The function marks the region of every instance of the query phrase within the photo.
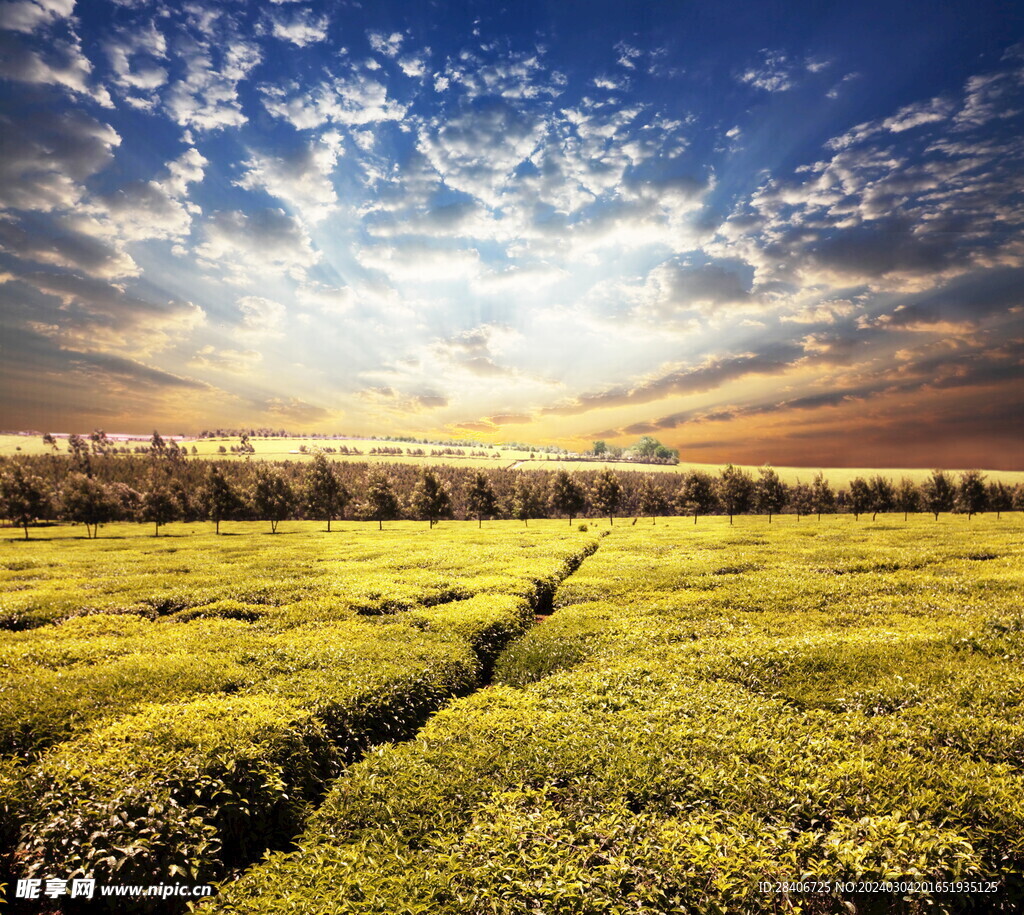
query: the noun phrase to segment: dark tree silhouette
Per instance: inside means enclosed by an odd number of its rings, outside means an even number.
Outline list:
[[[550,504],[554,513],[567,516],[570,526],[574,516],[578,516],[583,510],[586,503],[584,490],[576,480],[563,470],[557,472],[551,486]]]
[[[220,468],[216,465],[212,465],[202,492],[202,504],[204,505],[206,517],[215,523],[215,533],[219,535],[219,526],[222,520],[229,520],[241,509],[241,499],[235,488],[224,476]]]
[[[383,521],[396,519],[399,514],[399,500],[386,473],[379,469],[374,469],[367,478],[366,493],[366,510],[371,518],[378,521],[379,529],[382,530]]]
[[[271,526],[271,534],[276,533],[279,523],[289,517],[294,510],[296,501],[293,489],[282,473],[275,469],[262,467],[257,469],[255,482],[251,494],[251,503],[258,518],[268,520]]]
[[[62,512],[68,520],[85,524],[87,532],[87,537],[95,539],[98,535],[98,525],[111,521],[118,511],[118,506],[105,485],[100,482],[81,473],[74,473],[69,476],[61,493]]]
[[[894,506],[897,511],[902,511],[904,515],[904,521],[907,521],[908,513],[917,512],[921,505],[921,492],[918,486],[907,477],[902,477],[896,487],[894,497]]]
[[[609,516],[610,525],[614,523],[614,516],[622,497],[622,486],[616,474],[609,469],[605,469],[598,476],[591,490],[591,504],[600,514]]]
[[[436,473],[430,470],[424,470],[414,489],[412,496],[412,509],[421,520],[428,520],[431,529],[441,517],[451,517],[451,500],[450,487],[439,479]]]
[[[937,522],[940,513],[952,511],[955,503],[955,487],[943,470],[934,470],[931,475],[922,485],[923,500],[926,507],[934,516]]]
[[[24,539],[29,540],[29,525],[50,509],[50,502],[45,484],[41,478],[27,472],[20,464],[14,463],[8,472],[0,475],[0,505],[4,516],[14,524],[24,527]]]
[[[351,498],[350,492],[338,478],[329,462],[323,454],[317,454],[307,469],[304,484],[304,508],[308,515],[315,518],[326,520],[329,533],[332,520],[343,515],[345,508]]]
[[[478,520],[478,526],[482,528],[482,520],[484,516],[490,517],[495,514],[497,507],[497,501],[494,490],[485,474],[477,471],[467,489],[467,504],[469,513],[476,516]]]
[[[715,478],[706,472],[691,470],[685,476],[676,500],[676,504],[684,513],[692,512],[695,525],[699,515],[706,515],[711,513],[718,504]]]
[[[743,513],[749,510],[754,494],[754,481],[746,471],[729,464],[721,470],[717,486],[717,496],[724,510],[728,515],[731,526],[735,514]]]
[[[973,514],[983,512],[987,506],[987,493],[984,481],[984,476],[979,470],[968,470],[961,473],[959,484],[956,489],[955,502],[955,508],[959,511],[968,515],[968,520],[972,518]]]
[[[830,514],[835,512],[836,506],[836,496],[830,484],[820,470],[815,476],[812,482],[813,504],[819,521],[822,514]]]
[[[779,479],[777,472],[771,467],[766,465],[759,468],[759,478],[755,485],[755,498],[758,511],[768,515],[769,525],[772,521],[772,515],[780,512],[788,502],[789,498],[788,486]]]

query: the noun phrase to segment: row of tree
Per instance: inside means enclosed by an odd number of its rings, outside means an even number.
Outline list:
[[[1012,490],[999,480],[987,484],[980,471],[964,471],[957,479],[937,469],[921,486],[906,478],[896,483],[881,475],[853,479],[847,489],[836,491],[820,472],[809,483],[785,484],[772,467],[762,467],[756,477],[730,464],[715,475],[694,470],[682,475],[597,472],[478,470],[444,466],[421,470],[404,465],[337,464],[318,454],[310,463],[158,462],[139,458],[81,466],[72,459],[28,457],[8,462],[0,476],[0,509],[7,520],[24,528],[26,540],[32,522],[59,519],[84,524],[89,537],[96,536],[99,525],[116,520],[152,522],[156,534],[168,522],[211,520],[219,534],[222,520],[265,520],[275,533],[281,521],[303,518],[332,522],[345,516],[379,522],[407,518],[427,521],[431,527],[444,518],[515,518],[527,524],[533,518],[607,516],[612,524],[616,515],[656,518],[660,516],[724,514],[730,517],[754,511],[772,517],[786,510],[800,516],[845,511],[855,516],[892,512],[964,512],[1024,510],[1024,484]]]

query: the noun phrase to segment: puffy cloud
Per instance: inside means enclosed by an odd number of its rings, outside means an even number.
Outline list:
[[[550,71],[544,64],[540,54],[536,52],[511,52],[489,59],[479,54],[466,50],[453,59],[449,59],[439,76],[444,80],[444,89],[457,87],[467,98],[502,98],[508,100],[532,100],[557,97],[563,93],[568,79],[558,71]]]
[[[333,78],[307,88],[294,81],[282,87],[263,87],[263,104],[271,114],[289,122],[298,129],[304,130],[330,123],[352,127],[402,119],[406,115],[407,107],[388,97],[387,89],[384,83],[364,73],[354,70],[346,77]]]
[[[65,268],[81,270],[91,276],[103,278],[134,276],[140,272],[137,264],[127,253],[87,229],[96,227],[86,216],[73,219],[66,218],[53,222],[50,235],[40,230],[30,232],[13,223],[0,221],[0,249],[21,259]],[[88,231],[78,231],[76,224]]]
[[[400,32],[393,32],[389,35],[385,35],[383,32],[375,31],[370,31],[367,36],[369,42],[373,50],[386,56],[393,58],[397,56],[400,52],[404,37]]]
[[[39,111],[26,114],[18,113],[16,130],[11,112],[2,116],[0,135],[0,207],[41,212],[66,209],[78,205],[85,193],[82,182],[112,163],[114,150],[122,141],[113,128],[81,112],[69,111],[59,115],[46,111]]]
[[[238,299],[237,304],[242,316],[241,327],[245,332],[260,335],[276,334],[280,332],[285,321],[286,313],[284,306],[277,302],[258,296],[246,296]]]
[[[174,345],[204,323],[206,318],[202,309],[190,302],[169,298],[142,297],[129,291],[125,284],[67,273],[54,273],[32,270],[17,274],[16,279],[0,287],[4,292],[1,309],[7,320],[79,350],[111,351],[135,355],[160,351]]]
[[[847,300],[832,300],[811,304],[805,304],[793,313],[781,315],[779,320],[786,323],[811,324],[834,324],[838,319],[849,317],[859,311],[858,306]]]
[[[839,150],[860,143],[877,134],[885,132],[897,134],[924,125],[945,121],[951,116],[955,108],[954,102],[948,98],[936,97],[928,101],[907,105],[900,109],[892,116],[858,125],[843,135],[831,139],[825,144],[828,149]]]
[[[340,136],[330,132],[318,142],[310,143],[289,154],[277,157],[254,152],[244,165],[247,170],[237,184],[246,189],[261,189],[289,204],[306,220],[313,223],[320,222],[338,207],[338,199],[330,176],[342,151]]]
[[[677,315],[691,313],[695,311],[710,315],[725,311],[730,313],[758,306],[757,300],[750,293],[748,281],[741,275],[744,265],[711,262],[694,264],[672,260],[664,263],[652,270],[639,297],[638,312],[648,318],[670,320]]]
[[[88,85],[93,66],[83,53],[80,42],[73,32],[67,38],[53,38],[47,42],[44,49],[37,51],[30,48],[15,36],[0,33],[0,77],[28,84],[58,86],[87,97],[104,107],[112,107],[113,103],[106,89]]]
[[[599,409],[643,404],[673,396],[687,395],[711,391],[746,377],[783,374],[791,369],[803,353],[799,348],[791,345],[781,344],[759,353],[748,353],[732,356],[716,356],[708,358],[703,364],[681,368],[643,381],[631,387],[620,387],[601,392],[584,394],[567,403],[543,409],[544,414],[566,416],[585,413]]]
[[[783,51],[762,49],[760,62],[742,72],[738,77],[739,81],[768,92],[780,92],[789,90],[795,87],[798,67]]]
[[[168,70],[165,65],[167,58],[167,41],[154,22],[134,25],[132,29],[119,31],[115,37],[107,42],[106,51],[118,86],[129,94],[133,89],[145,93],[163,86],[168,81]],[[153,103],[143,97],[133,97],[137,104],[145,107]]]
[[[230,127],[238,127],[246,123],[238,92],[239,83],[247,78],[262,56],[258,45],[244,38],[227,18],[221,20],[217,13],[206,9],[201,16],[196,12],[195,29],[202,37],[181,36],[178,40],[178,62],[184,66],[184,75],[171,83],[163,99],[166,110],[178,125],[202,130],[215,130]],[[204,37],[216,33],[216,38]]]
[[[298,279],[305,278],[306,270],[319,261],[319,254],[313,249],[311,239],[299,223],[282,210],[269,208],[249,212],[235,211],[216,211],[204,224],[204,240],[195,249],[197,255],[209,270],[223,266],[232,282],[243,282],[252,274],[286,274]]]
[[[298,9],[293,11],[274,13],[270,15],[272,34],[276,37],[286,40],[300,47],[304,47],[324,40],[327,36],[329,20],[326,14],[316,16],[311,9]]]
[[[483,325],[442,341],[437,341],[432,348],[434,356],[451,367],[478,376],[497,376],[510,374],[510,370],[500,365],[496,360],[496,351],[502,349],[518,336],[509,327],[490,325]]]
[[[262,360],[262,354],[252,349],[240,350],[226,348],[218,349],[211,345],[205,345],[198,350],[188,363],[189,367],[199,369],[238,375],[249,375]]]
[[[76,0],[40,0],[36,3],[31,0],[6,0],[0,3],[0,29],[29,33],[58,19],[71,16]]]
[[[404,241],[393,245],[378,245],[359,247],[355,253],[360,264],[369,269],[381,271],[394,282],[445,282],[473,277],[482,271],[479,253],[476,249],[439,247],[418,241]]]

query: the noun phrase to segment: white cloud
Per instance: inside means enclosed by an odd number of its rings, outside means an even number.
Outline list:
[[[102,170],[113,161],[113,152],[122,139],[112,127],[78,111],[70,111],[61,116],[40,110],[22,121],[18,130],[0,130],[0,207],[45,212],[73,207],[85,196],[84,180]]]
[[[85,56],[77,36],[72,32],[68,38],[53,38],[47,41],[45,50],[38,52],[29,48],[11,36],[0,34],[0,77],[23,83],[58,86],[88,97],[103,107],[112,107],[113,103],[107,90],[101,86],[93,87],[88,83],[92,70],[92,64]]]
[[[251,349],[241,350],[226,348],[218,349],[211,345],[205,345],[198,350],[188,363],[189,367],[238,375],[249,375],[263,358],[261,353]]]
[[[163,64],[167,58],[167,44],[163,33],[151,22],[144,24],[136,24],[132,29],[119,31],[114,39],[109,40],[105,47],[118,86],[124,90],[153,90],[165,84],[168,78],[168,70]],[[132,98],[131,103],[136,105],[150,102],[145,99]]]
[[[277,157],[254,152],[244,164],[246,172],[236,185],[250,190],[261,189],[289,204],[306,220],[313,223],[320,222],[338,208],[338,199],[330,176],[342,151],[341,140],[337,133],[332,132],[325,135],[320,141],[311,143],[288,155]]]
[[[166,94],[164,103],[168,112],[178,125],[202,130],[211,130],[243,126],[247,119],[242,110],[238,92],[238,84],[246,78],[261,59],[261,51],[257,45],[228,29],[217,41],[200,39],[182,39],[180,57],[185,69],[185,75],[171,84]],[[208,11],[199,26],[210,31],[217,14]]]
[[[360,246],[355,252],[357,260],[366,268],[381,271],[394,283],[418,282],[451,282],[474,277],[482,271],[479,253],[476,249],[434,247],[419,241],[405,241],[391,245]]]
[[[389,35],[376,31],[372,31],[367,34],[368,40],[373,50],[386,56],[392,58],[396,57],[400,52],[404,37],[400,32],[394,32]]]
[[[8,0],[0,3],[0,29],[29,33],[58,19],[70,16],[74,8],[75,0],[40,0],[36,3],[31,0]]]
[[[430,48],[426,48],[417,55],[405,55],[398,59],[398,64],[403,73],[410,78],[419,79],[424,79],[429,71],[429,64]]]
[[[313,249],[311,240],[300,224],[281,209],[262,209],[246,213],[239,211],[220,211],[213,213],[204,226],[204,240],[195,250],[202,263],[209,269],[224,270],[230,282],[246,283],[253,274],[284,274],[300,280],[305,278],[306,270],[319,261],[319,254]]]
[[[282,87],[263,87],[263,104],[271,114],[288,121],[297,129],[306,130],[329,122],[350,127],[367,125],[382,121],[396,121],[406,117],[407,107],[389,98],[386,86],[381,82],[363,73],[353,72],[349,77],[332,79],[306,89],[294,82]]]
[[[315,16],[311,9],[299,9],[289,13],[284,11],[270,15],[272,32],[274,36],[290,42],[300,47],[304,47],[325,40],[328,32],[329,19],[326,14]]]
[[[790,90],[796,86],[796,67],[786,54],[780,51],[764,49],[761,52],[761,62],[757,65],[749,68],[739,75],[739,80],[744,83],[769,92],[780,92]]]
[[[238,299],[237,304],[242,317],[241,328],[246,333],[262,336],[279,334],[287,316],[284,306],[277,302],[260,296],[246,296]]]

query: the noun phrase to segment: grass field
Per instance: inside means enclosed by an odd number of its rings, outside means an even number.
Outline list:
[[[93,872],[100,882],[224,881],[202,911],[226,913],[604,913],[761,912],[1018,911],[1024,904],[1024,615],[1024,519],[1016,513],[1001,518],[809,519],[683,519],[578,530],[561,522],[421,525],[344,523],[330,535],[303,521],[287,536],[240,524],[238,536],[216,538],[205,525],[170,525],[167,540],[141,537],[133,525],[95,542],[59,526],[26,543],[7,530],[0,541],[0,722],[0,803],[7,878]],[[858,892],[855,883],[909,880],[908,892]],[[779,888],[811,879],[831,883],[827,893]]]
[[[368,440],[326,440],[291,438],[251,439],[255,460],[310,461],[317,448],[324,446],[357,448],[363,455],[328,454],[333,461],[428,466],[432,464],[450,464],[454,466],[575,471],[580,470],[599,471],[608,468],[618,471],[641,471],[679,475],[695,469],[717,475],[722,465],[682,461],[675,465],[590,461],[557,460],[555,455],[495,448],[482,444],[475,448],[464,446],[467,456],[429,456],[432,449],[439,450],[444,446]],[[896,481],[905,476],[920,485],[935,468],[852,468],[776,467],[780,478],[784,483],[810,482],[820,468],[835,488],[845,488],[854,477],[869,478],[879,473]],[[0,457],[9,456],[53,453],[52,448],[43,445],[40,436],[0,435]],[[199,458],[246,460],[244,455],[230,455],[230,448],[239,444],[238,438],[186,440],[181,445],[190,449],[194,444]],[[1010,487],[1024,482],[1024,471],[984,470],[989,481],[1000,480]],[[394,447],[423,449],[427,456],[389,455],[370,455],[370,449],[377,447]],[[471,450],[486,450],[490,456],[485,458],[468,456]],[[955,474],[961,470],[978,468],[942,468]],[[66,453],[66,440],[58,442],[61,453]],[[755,476],[757,467],[742,465]],[[223,445],[228,454],[217,451]],[[133,447],[145,441],[128,443]],[[305,454],[299,449],[304,446],[308,449]]]

